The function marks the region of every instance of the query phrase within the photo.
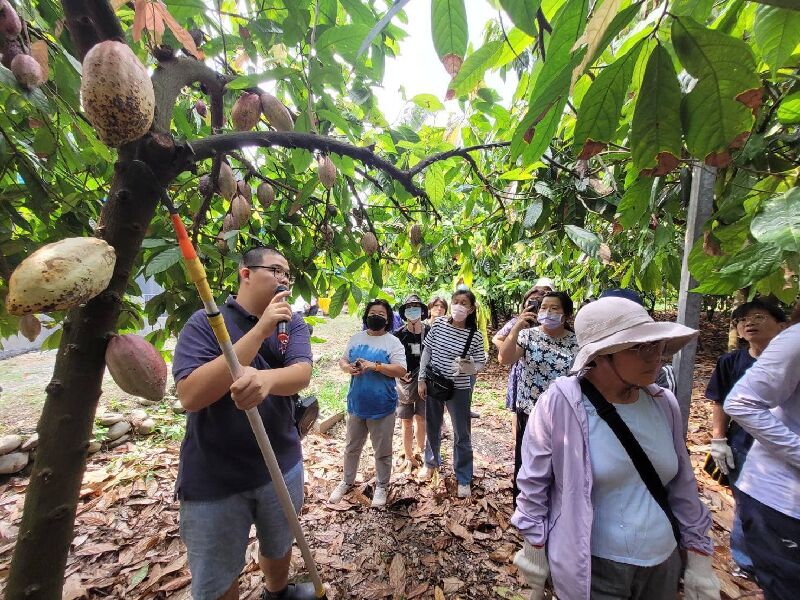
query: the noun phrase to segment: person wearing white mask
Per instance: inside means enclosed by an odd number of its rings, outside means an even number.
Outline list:
[[[446,402],[452,425],[454,441],[453,464],[458,486],[458,497],[470,498],[473,467],[470,408],[475,375],[485,367],[487,359],[482,336],[477,330],[476,299],[470,290],[457,290],[451,298],[451,319],[441,318],[434,322],[426,339],[421,359],[418,389],[419,395],[426,400],[426,432],[425,465],[417,475],[421,481],[429,481],[441,464],[440,448],[442,419]]]
[[[555,379],[568,373],[578,348],[575,334],[568,329],[567,320],[573,315],[574,305],[567,292],[553,291],[545,294],[535,314],[528,306],[522,311],[498,353],[498,359],[501,364],[512,365],[519,360],[520,370],[517,385],[516,410],[515,463],[513,486],[513,496],[515,507],[518,494],[517,477],[522,461],[521,451],[522,442],[529,416],[539,397]],[[535,321],[539,322],[540,326],[532,327]]]
[[[425,434],[425,401],[419,396],[418,387],[419,366],[424,344],[430,328],[424,321],[428,315],[428,309],[417,294],[410,294],[398,311],[406,326],[393,333],[403,345],[406,354],[407,374],[397,380],[398,399],[397,416],[401,421],[403,436],[404,458],[403,470],[409,473],[415,468],[420,466],[414,447],[415,438],[420,455],[424,452]]]

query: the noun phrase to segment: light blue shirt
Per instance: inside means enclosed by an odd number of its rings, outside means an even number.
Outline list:
[[[349,413],[363,419],[379,419],[395,412],[398,399],[395,378],[371,370],[352,377],[347,399]],[[378,336],[369,335],[365,330],[354,335],[349,341],[344,353],[344,358],[352,364],[358,359],[387,364],[401,364],[405,369],[406,365],[405,348],[398,338],[388,332]]]
[[[594,511],[591,538],[591,555],[638,566],[654,566],[663,562],[671,555],[677,544],[668,518],[647,489],[626,451],[612,430],[599,416],[589,400],[584,396],[582,400],[587,415],[589,435],[589,451],[593,475],[592,502]],[[653,399],[645,391],[640,391],[638,400],[631,404],[613,404],[651,461],[663,484],[672,480],[678,472],[678,462],[669,425]]]
[[[755,440],[748,454],[742,472],[734,485],[759,502],[795,519],[800,519],[800,323],[789,328],[773,339],[754,364],[736,384],[726,398],[724,406],[725,412],[738,422]]]

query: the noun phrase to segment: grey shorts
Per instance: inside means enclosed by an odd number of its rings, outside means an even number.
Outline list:
[[[192,596],[194,600],[215,600],[223,595],[238,577],[244,567],[251,525],[255,524],[261,556],[271,559],[280,559],[290,551],[294,539],[279,503],[274,486],[271,482],[264,486],[221,499],[207,500],[180,501],[180,534],[187,548],[189,565],[192,578]],[[296,511],[302,506],[304,478],[303,465],[301,461],[283,475]]]
[[[404,420],[409,420],[416,416],[425,417],[425,409],[426,403],[417,396],[418,399],[412,403],[398,403],[396,414],[399,419]]]

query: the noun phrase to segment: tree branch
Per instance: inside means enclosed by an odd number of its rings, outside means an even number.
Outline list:
[[[154,89],[156,110],[153,125],[154,130],[160,132],[169,132],[172,115],[178,96],[183,88],[197,82],[202,83],[206,88],[211,99],[211,111],[212,131],[220,128],[224,125],[223,102],[224,87],[228,80],[225,76],[221,75],[209,67],[204,62],[188,57],[175,57],[170,59],[161,61],[152,76],[152,80]]]
[[[415,175],[425,169],[432,163],[457,156],[468,159],[468,153],[473,151],[506,147],[510,146],[512,142],[504,141],[455,149],[448,151],[432,155],[424,159],[418,163],[411,169],[407,172],[412,176]]]
[[[387,193],[380,182],[369,174],[364,169],[355,168],[355,172],[362,176],[362,177],[368,181],[383,193],[401,214],[405,217],[407,221],[412,221],[412,219],[406,208],[399,204],[399,202],[394,198],[392,194]]]

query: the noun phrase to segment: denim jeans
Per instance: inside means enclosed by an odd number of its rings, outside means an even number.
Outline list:
[[[437,467],[441,465],[440,447],[441,443],[441,429],[444,411],[445,403],[452,422],[454,440],[453,461],[455,474],[459,484],[470,484],[473,476],[473,453],[471,441],[471,421],[470,410],[472,393],[471,389],[455,389],[451,398],[445,401],[429,395],[426,400],[426,435],[425,464],[430,467]]]

